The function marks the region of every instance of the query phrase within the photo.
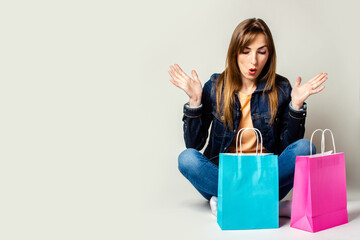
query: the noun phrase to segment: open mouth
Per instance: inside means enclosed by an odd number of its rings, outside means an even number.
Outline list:
[[[256,72],[256,68],[253,68],[249,69],[249,74],[254,75]]]

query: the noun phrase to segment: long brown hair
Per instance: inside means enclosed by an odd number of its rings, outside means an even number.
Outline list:
[[[276,67],[276,54],[273,39],[270,30],[264,21],[260,19],[252,18],[253,19],[248,19],[240,23],[235,29],[232,36],[229,47],[226,60],[226,67],[217,80],[216,88],[217,104],[217,110],[222,119],[223,123],[231,129],[237,128],[237,126],[233,126],[233,111],[235,104],[235,94],[241,89],[242,83],[241,74],[237,62],[238,55],[253,41],[258,34],[264,34],[267,42],[267,47],[269,51],[269,57],[262,71],[257,79],[257,84],[261,81],[267,81],[264,91],[264,95],[266,90],[269,97],[271,113],[271,119],[270,123],[272,124],[276,115],[278,99],[277,93],[277,89],[275,85]]]

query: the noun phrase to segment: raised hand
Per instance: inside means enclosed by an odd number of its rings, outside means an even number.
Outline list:
[[[168,71],[171,77],[173,77],[169,80],[176,86],[181,89],[185,91],[185,92],[189,97],[189,103],[190,107],[196,107],[200,106],[201,102],[202,92],[202,86],[197,74],[195,70],[191,71],[193,79],[188,76],[180,67],[178,64],[174,64],[174,66],[170,66],[170,70]]]
[[[301,81],[301,77],[298,77],[294,86],[291,93],[291,99],[292,105],[296,110],[300,109],[307,98],[311,95],[321,92],[325,87],[326,86],[320,86],[328,79],[327,77],[327,73],[320,73],[307,82],[300,86]]]

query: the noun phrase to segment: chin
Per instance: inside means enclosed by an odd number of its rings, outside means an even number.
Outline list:
[[[258,76],[256,75],[250,75],[250,74],[246,77],[249,79],[257,79]]]

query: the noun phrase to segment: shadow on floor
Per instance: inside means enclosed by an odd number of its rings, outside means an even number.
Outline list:
[[[189,200],[185,201],[182,201],[181,205],[185,206],[184,207],[198,211],[211,211],[209,203],[209,201],[205,200]]]
[[[283,227],[285,225],[290,224],[290,218],[283,217],[279,217],[279,228]]]
[[[204,200],[199,201],[195,201],[191,200],[193,201],[183,201],[182,204],[184,207],[194,209],[192,210],[204,212],[209,212],[211,211],[209,203],[209,201]],[[284,217],[279,217],[279,227],[282,227],[290,224],[290,218]],[[360,212],[355,213],[357,214],[356,217],[360,214]]]
[[[353,209],[350,211],[348,211],[348,221],[350,222],[354,220],[360,216],[360,210],[359,208],[357,209]]]

